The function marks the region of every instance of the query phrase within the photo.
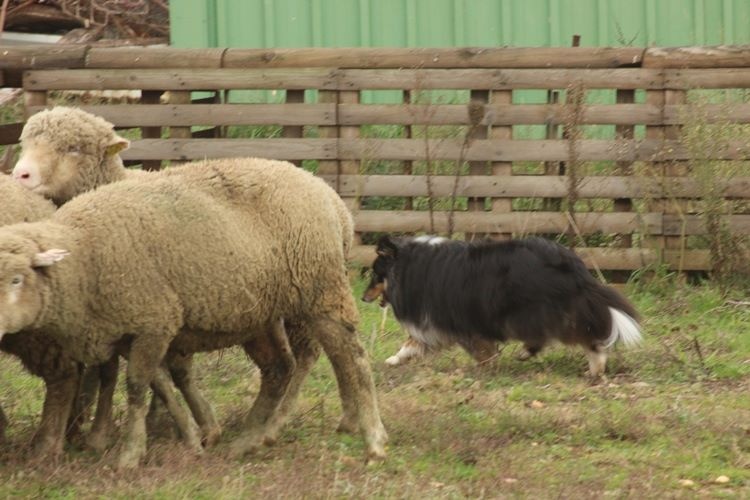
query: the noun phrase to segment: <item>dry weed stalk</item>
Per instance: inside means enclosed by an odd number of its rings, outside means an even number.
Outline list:
[[[584,103],[586,90],[583,82],[579,81],[568,86],[566,103],[565,124],[563,135],[568,147],[568,161],[565,171],[567,179],[567,205],[566,210],[569,222],[566,232],[569,246],[574,247],[576,238],[575,224],[575,206],[579,198],[579,189],[582,179],[579,173],[581,165],[579,148],[583,133],[582,128],[584,109]]]

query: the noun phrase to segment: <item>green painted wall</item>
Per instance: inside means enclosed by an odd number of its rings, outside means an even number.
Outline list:
[[[572,34],[581,34],[584,46],[616,46],[628,43],[637,46],[668,46],[697,44],[750,43],[750,1],[746,0],[170,0],[172,44],[181,47],[288,47],[405,46],[414,47],[477,46],[569,46]]]
[[[580,34],[582,46],[660,46],[738,44],[750,43],[750,0],[170,0],[172,45],[179,47],[225,47],[248,48],[389,46],[402,47],[493,46],[570,46],[573,34]],[[283,93],[253,92],[231,92],[231,100],[262,101],[283,99]],[[540,103],[546,101],[546,91],[514,91],[514,101],[520,103]],[[401,94],[390,92],[363,92],[363,102],[398,102]],[[598,91],[589,93],[589,101],[614,102],[614,92]],[[436,94],[442,99],[464,102],[468,99],[468,92],[444,92]],[[518,127],[524,134],[543,135],[542,127]],[[310,92],[306,100],[314,99],[314,93]],[[611,133],[608,128],[596,128]]]

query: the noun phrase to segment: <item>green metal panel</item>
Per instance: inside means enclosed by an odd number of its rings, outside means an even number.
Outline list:
[[[570,46],[573,34],[580,34],[582,46],[659,46],[737,44],[750,43],[750,0],[170,0],[172,45],[179,47],[240,47],[244,48],[393,46],[400,47],[500,46]],[[516,102],[544,102],[547,93],[535,91],[513,92]],[[283,95],[258,92],[234,92],[233,98],[245,100],[280,99]],[[362,98],[367,102],[399,99],[399,94],[391,92],[365,92]],[[613,93],[592,93],[590,98],[600,102],[612,101]],[[459,101],[467,99],[465,93],[436,93],[444,100],[448,94]]]
[[[221,46],[252,47],[432,46],[437,47],[474,45],[485,46],[513,45],[518,46],[569,46],[573,34],[581,34],[584,46],[614,46],[630,43],[637,46],[750,43],[750,1],[746,0],[170,0],[172,45],[183,47]]]

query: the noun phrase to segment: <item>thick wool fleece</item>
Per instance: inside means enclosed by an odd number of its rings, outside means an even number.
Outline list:
[[[0,225],[12,224],[22,222],[28,222],[40,220],[49,216],[55,211],[55,206],[49,201],[40,196],[30,192],[7,175],[0,174]]]
[[[151,174],[146,178],[119,182],[79,196],[57,211],[50,221],[0,228],[0,271],[10,262],[25,257],[30,263],[34,253],[60,247],[72,254],[53,266],[27,291],[29,308],[36,308],[33,322],[21,324],[5,321],[10,330],[28,327],[43,329],[59,338],[76,358],[89,364],[108,360],[119,341],[127,339],[131,346],[131,365],[157,365],[168,343],[182,333],[171,347],[184,353],[215,349],[244,342],[281,318],[291,322],[338,325],[351,332],[359,319],[346,274],[340,209],[330,201],[337,196],[323,181],[289,163],[257,159],[231,159],[200,162]],[[353,372],[341,375],[355,383],[352,394],[372,398],[358,414],[373,456],[382,456],[385,434],[378,417],[369,368],[355,340],[343,336],[340,348],[321,332],[325,352],[334,352],[335,363],[345,359]]]

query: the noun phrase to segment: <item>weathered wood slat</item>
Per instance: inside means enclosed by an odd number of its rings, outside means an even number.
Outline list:
[[[85,45],[57,45],[51,46],[30,45],[26,46],[8,46],[0,48],[0,69],[59,68],[80,68],[84,67],[86,54],[89,46]]]
[[[639,65],[644,49],[636,48],[552,48],[484,48],[464,47],[460,48],[323,48],[281,49],[228,49],[224,57],[224,66],[233,68],[278,67],[316,67],[365,68],[551,68],[557,67],[578,68],[612,68]]]
[[[309,159],[372,160],[440,160],[455,161],[460,157],[467,161],[563,161],[568,159],[568,146],[565,140],[476,140],[461,154],[462,141],[454,139],[438,139],[426,141],[422,139],[343,139],[336,140],[326,139],[219,139],[211,141],[196,139],[134,141],[127,159],[189,159],[248,155],[248,151],[261,156],[273,157],[272,153],[263,153],[265,148],[282,155],[278,158]],[[585,140],[579,142],[579,158],[583,161],[651,161],[684,160],[689,158],[689,153],[679,141],[662,141],[655,138],[632,141]],[[744,142],[732,142],[716,155],[720,159],[750,159],[750,147]]]
[[[30,71],[24,74],[24,87],[28,90],[64,90],[68,89],[87,90],[128,89],[159,90],[265,89],[314,89],[341,90],[384,89],[492,89],[497,90],[520,89],[545,89],[566,88],[571,82],[584,81],[587,88],[611,88],[614,82],[621,88],[646,89],[663,88],[663,74],[661,70],[633,68],[621,69],[578,70],[568,69],[465,69],[443,70],[438,69],[400,70],[383,69],[375,70],[362,69],[346,70],[319,68],[218,69],[108,69],[40,70]]]
[[[124,160],[155,160],[164,159],[184,161],[208,158],[222,158],[240,156],[249,156],[287,160],[326,159],[336,159],[336,139],[278,139],[144,139],[131,142],[131,147],[120,154]]]
[[[0,125],[0,145],[4,145],[15,144],[19,142],[19,138],[23,127],[23,123],[12,123]]]
[[[584,212],[576,214],[576,223],[580,232],[584,234],[600,231],[609,234],[639,232],[652,236],[661,235],[666,236],[699,235],[705,233],[703,221],[699,215],[690,215],[680,216],[655,212],[641,213],[613,212]],[[529,234],[538,233],[564,233],[569,225],[566,214],[558,212],[514,212],[510,214],[463,211],[454,213],[454,230],[460,232],[501,233]],[[362,210],[354,213],[356,230],[364,232],[417,232],[430,230],[430,214],[426,211],[396,211]],[[750,234],[750,215],[732,215],[723,217],[734,234]],[[445,232],[448,227],[448,211],[437,211],[433,213],[436,231]]]
[[[680,47],[663,48],[657,47],[648,48],[643,55],[642,63],[643,67],[676,68],[705,68],[728,67],[750,67],[750,45],[735,45],[733,46],[714,46]]]
[[[750,68],[718,68],[714,69],[664,69],[664,77],[663,88],[677,90],[702,89],[712,89],[745,88],[750,87]]]
[[[124,68],[153,68],[157,69],[172,68],[220,68],[222,64],[222,57],[227,48],[187,48],[165,47],[132,47],[100,48],[92,47],[88,52],[85,65],[86,68],[107,68],[111,69]]]
[[[599,269],[610,270],[636,270],[659,262],[659,253],[652,249],[610,248],[575,248],[576,252],[584,261],[590,269],[594,268],[594,263]],[[708,251],[704,250],[686,250],[682,253],[669,250],[664,252],[663,257],[664,263],[674,270],[705,270],[710,268],[710,261]],[[353,247],[349,255],[350,260],[364,266],[370,266],[375,257],[375,246],[362,245]]]
[[[567,142],[563,140],[475,140],[462,152],[463,141],[456,139],[375,139],[343,140],[339,141],[339,156],[346,159],[351,158],[395,160],[456,160],[460,157],[467,161],[568,161],[569,151]],[[579,160],[584,161],[629,161],[682,160],[689,159],[690,155],[686,148],[677,140],[644,139],[631,141],[623,140],[583,140],[578,143]],[[716,152],[717,159],[745,159],[750,157],[750,144],[743,141],[735,141],[730,143],[721,151]]]
[[[581,179],[577,191],[580,198],[655,198],[664,197],[697,198],[701,196],[701,190],[695,179],[684,177],[661,178],[630,176],[590,176]],[[456,190],[456,196],[481,197],[518,197],[561,198],[567,195],[567,178],[563,176],[547,176],[517,175],[508,177],[460,176]],[[333,187],[337,185],[341,196],[398,196],[411,197],[428,195],[427,177],[423,175],[323,175],[319,176]],[[723,196],[735,198],[750,198],[750,177],[737,177],[730,180],[718,181],[723,184]],[[432,176],[430,181],[432,194],[436,196],[452,196],[455,179],[452,175],[441,176]]]
[[[228,125],[313,125],[332,126],[336,124],[338,108],[338,124],[342,126],[373,124],[418,125],[466,125],[470,123],[467,105],[397,105],[361,104],[329,104],[229,104],[157,105],[131,104],[125,105],[83,105],[79,108],[103,117],[119,127],[149,126]],[[582,117],[582,124],[646,125],[679,124],[690,120],[692,107],[675,105],[665,106],[664,117],[656,106],[644,104],[586,105]],[[500,126],[565,123],[566,109],[560,105],[520,105],[488,105],[481,125]],[[723,105],[706,105],[701,107],[701,119],[709,123],[729,120],[739,123],[750,123],[750,104],[738,104],[730,107]],[[35,107],[28,110],[32,115],[44,108]]]
[[[465,69],[443,70],[438,69],[400,70],[385,69],[381,70],[340,70],[339,81],[341,90],[352,89],[414,89],[418,90],[447,89],[504,90],[513,89],[554,89],[565,88],[573,82],[583,81],[588,89],[611,88],[615,84],[620,88],[646,89],[663,87],[663,75],[661,70],[655,70],[636,68],[620,69]]]
[[[339,76],[337,71],[324,68],[299,68],[294,69],[239,70],[235,69],[99,69],[27,71],[24,75],[24,87],[28,90],[105,90],[109,89],[176,90],[257,89],[335,89],[338,85]]]
[[[458,232],[531,234],[536,233],[564,233],[568,226],[568,219],[564,213],[556,212],[516,212],[510,213],[474,212],[455,212],[454,217],[454,230]],[[608,233],[625,233],[646,231],[650,234],[662,234],[662,218],[660,213],[580,213],[576,215],[577,228],[584,234],[600,231]],[[430,214],[426,211],[393,211],[361,210],[354,213],[355,230],[365,232],[417,232],[430,230]],[[435,226],[434,231],[445,232],[448,228],[448,212],[433,212]]]
[[[176,126],[203,125],[210,126],[239,125],[335,125],[336,109],[334,104],[214,104],[158,105],[130,104],[126,105],[84,105],[79,108],[100,116],[119,127],[156,126]],[[44,108],[30,108],[33,114]]]

